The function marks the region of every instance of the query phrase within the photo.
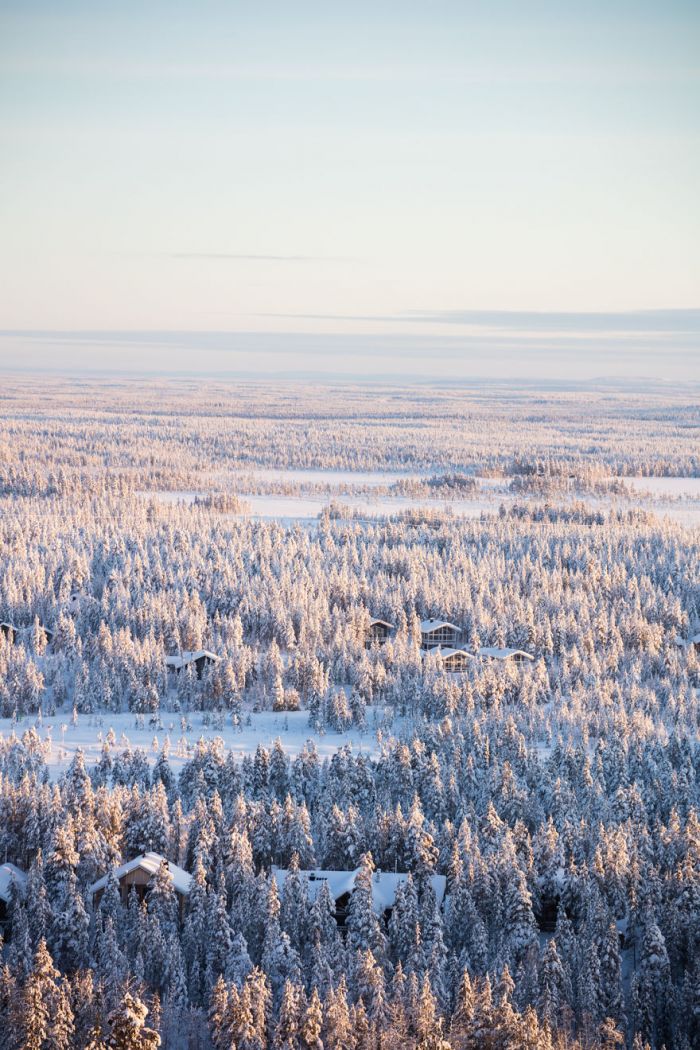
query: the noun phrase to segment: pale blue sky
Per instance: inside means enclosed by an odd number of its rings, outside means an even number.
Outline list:
[[[625,322],[631,311],[700,307],[700,5],[694,3],[590,2],[323,2],[136,3],[0,2],[0,330],[187,330],[259,335],[256,345],[280,347],[302,362],[300,334],[330,335],[328,354],[337,362],[385,340],[408,347],[454,339],[453,362],[502,345],[502,331],[521,339],[523,369],[531,367],[530,351],[553,348],[559,329],[530,316],[532,311],[566,314],[560,346],[569,358],[591,344],[591,325],[571,320],[582,313],[596,312],[595,347],[625,339],[625,353],[673,344],[682,369],[697,367],[698,322],[685,313],[649,333]],[[0,343],[0,364],[16,352],[6,336]]]

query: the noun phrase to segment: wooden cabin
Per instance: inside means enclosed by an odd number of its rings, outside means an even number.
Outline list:
[[[158,871],[162,863],[166,864],[168,873],[172,879],[175,892],[182,908],[185,899],[189,894],[192,882],[192,876],[177,865],[166,860],[160,853],[148,852],[137,857],[103,876],[90,887],[90,892],[93,902],[93,906],[97,907],[110,879],[114,876],[118,880],[122,902],[126,905],[133,888],[141,901],[145,898],[151,880]]]
[[[696,633],[687,639],[677,636],[674,639],[674,644],[681,650],[693,652],[700,654],[700,633]]]
[[[13,884],[23,894],[26,888],[27,876],[23,870],[11,863],[0,864],[0,933],[5,941],[9,941],[11,937],[11,921],[10,908],[12,900]]]
[[[30,640],[33,632],[33,625],[22,627],[18,627],[8,622],[2,622],[0,625],[0,635],[4,636],[12,644],[18,643],[23,639],[26,641]],[[50,645],[53,640],[54,635],[53,631],[40,624],[38,629],[43,633],[46,644]]]
[[[439,648],[429,650],[423,653],[423,659],[435,659],[440,662],[444,670],[451,673],[464,671],[474,658],[471,654],[464,650],[450,647],[437,647]]]
[[[459,627],[449,622],[436,619],[428,619],[422,621],[420,625],[421,635],[421,646],[425,651],[440,646],[455,648],[462,633]]]
[[[323,884],[327,885],[331,897],[335,903],[335,918],[340,927],[344,926],[348,907],[359,868],[352,871],[335,871],[319,869],[308,871],[300,871],[299,875],[306,881],[308,899],[312,904],[318,895]],[[372,878],[372,901],[374,913],[388,919],[394,906],[398,886],[408,878],[407,873],[374,871]],[[446,877],[442,875],[432,875],[429,880],[436,897],[438,906],[442,906],[446,891]],[[277,883],[278,889],[282,895],[288,870],[273,868],[272,873]]]
[[[370,618],[369,625],[365,643],[367,648],[376,643],[382,645],[387,641],[394,629],[394,625],[386,621],[376,618]]]
[[[0,634],[12,644],[17,640],[18,632],[17,628],[9,622],[0,622]]]
[[[184,651],[177,655],[172,655],[165,658],[166,667],[173,672],[178,674],[189,666],[193,667],[198,678],[201,678],[205,668],[219,661],[220,657],[208,650],[200,650],[196,651]]]

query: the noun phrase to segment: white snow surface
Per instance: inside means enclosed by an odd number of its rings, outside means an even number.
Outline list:
[[[384,709],[368,707],[367,712],[368,729],[362,731],[354,727],[343,733],[333,731],[317,732],[308,727],[308,711],[282,712],[242,712],[242,725],[235,727],[228,717],[222,728],[215,728],[212,723],[206,724],[204,712],[190,712],[184,733],[179,712],[160,711],[160,725],[150,725],[147,715],[143,727],[137,727],[135,713],[113,713],[102,711],[91,714],[80,713],[75,726],[66,710],[42,719],[32,715],[16,722],[9,718],[0,719],[0,740],[10,738],[13,733],[20,739],[25,731],[35,728],[43,745],[44,755],[51,779],[58,779],[65,771],[78,750],[82,750],[87,768],[99,762],[103,744],[112,728],[116,740],[110,749],[113,758],[127,749],[141,748],[152,765],[165,745],[169,762],[175,773],[192,757],[198,740],[222,740],[224,749],[232,751],[238,757],[255,752],[258,743],[270,748],[278,737],[284,751],[292,757],[296,756],[311,739],[321,759],[331,756],[346,744],[354,751],[374,755],[380,753],[376,726],[384,719]],[[394,732],[400,720],[394,722]]]
[[[408,478],[423,479],[426,472],[319,470],[257,467],[248,472],[237,471],[219,478],[219,483],[232,482],[235,490],[249,507],[243,514],[223,516],[278,520],[285,524],[314,522],[331,501],[368,517],[390,515],[417,508],[450,513],[458,517],[477,518],[483,514],[495,514],[501,504],[541,504],[544,498],[539,494],[510,492],[511,477],[474,477],[477,486],[472,494],[454,499],[426,496],[394,496],[373,494],[370,489]],[[592,507],[607,510],[613,506],[622,509],[640,507],[687,525],[700,523],[700,477],[637,477],[625,476],[621,478],[633,493],[632,500],[621,497],[572,492],[557,494],[556,504],[566,505],[579,498]],[[282,493],[246,493],[246,480],[252,477],[268,481],[291,482],[302,486],[328,484],[330,494],[302,493],[293,495]],[[205,490],[150,491],[139,494],[166,503],[193,503],[195,499],[206,495]],[[354,485],[369,488],[369,494],[350,494],[342,488]]]

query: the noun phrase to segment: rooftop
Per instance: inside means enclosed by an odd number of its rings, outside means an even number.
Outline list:
[[[16,882],[20,889],[24,889],[26,885],[27,879],[26,873],[12,863],[6,863],[0,866],[0,898],[8,904],[11,898],[12,882]]]
[[[474,659],[474,655],[461,648],[455,648],[447,646],[439,646],[422,653],[422,658],[427,659],[431,657],[437,657],[443,660],[456,655],[462,655],[470,660]]]
[[[90,888],[91,895],[105,889],[110,879],[113,875],[119,880],[136,869],[141,869],[151,877],[157,873],[161,864],[165,860],[176,891],[183,895],[187,895],[191,889],[192,876],[182,868],[155,852],[147,852],[109,872],[94,883]]]
[[[535,658],[530,654],[520,649],[491,647],[481,647],[478,651],[478,655],[501,660],[507,660],[516,657],[518,657],[532,661]]]
[[[355,881],[360,868],[350,871],[334,871],[318,869],[307,871],[300,871],[300,875],[307,879],[308,887],[308,896],[311,901],[315,900],[323,883],[327,884],[332,898],[337,900],[354,889]],[[407,873],[375,871],[372,878],[372,898],[374,911],[379,915],[394,905],[398,885],[408,879]],[[432,875],[429,880],[439,904],[443,901],[446,890],[446,877],[442,875]],[[288,874],[288,870],[273,868],[272,872],[281,894]]]
[[[195,651],[184,651],[179,654],[166,656],[165,660],[166,666],[175,669],[180,669],[188,665],[196,662],[200,659],[204,658],[214,662],[218,661],[221,658],[209,650],[199,650]]]
[[[431,618],[421,621],[420,627],[422,633],[427,633],[432,632],[441,628],[449,628],[459,632],[462,631],[458,626],[450,622]]]

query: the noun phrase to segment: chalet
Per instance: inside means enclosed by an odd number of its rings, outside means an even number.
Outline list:
[[[370,647],[373,643],[384,644],[390,636],[394,629],[394,625],[386,621],[375,618],[370,618],[366,641],[366,646]]]
[[[118,879],[122,902],[127,904],[130,893],[133,887],[140,901],[144,899],[150,882],[159,869],[162,863],[165,863],[181,906],[188,895],[192,884],[192,876],[177,865],[168,861],[159,853],[147,852],[122,865],[99,879],[90,888],[94,906],[98,905],[111,877]]]
[[[8,639],[11,644],[19,643],[22,639],[28,640],[32,636],[33,626],[22,627],[18,627],[8,622],[2,622],[0,625],[0,634]],[[47,645],[50,645],[53,640],[54,635],[53,631],[40,624],[39,629],[43,634]]]
[[[308,900],[313,903],[323,885],[327,885],[331,897],[335,903],[335,916],[339,927],[344,925],[348,906],[360,868],[351,871],[335,871],[318,869],[310,871],[299,871],[300,876],[306,880]],[[398,886],[407,880],[407,873],[402,873],[375,871],[372,877],[372,898],[373,908],[376,914],[388,918],[394,906]],[[432,875],[429,880],[439,907],[443,903],[446,890],[446,877],[442,875]],[[278,890],[282,893],[288,870],[273,868],[272,873],[277,883]]]
[[[478,655],[483,658],[497,660],[503,662],[509,661],[518,664],[523,664],[534,661],[534,656],[522,650],[510,648],[486,647],[481,647],[478,651]]]
[[[199,650],[195,651],[184,651],[177,655],[172,655],[165,658],[166,667],[170,670],[178,674],[189,666],[193,667],[198,678],[201,678],[205,668],[219,661],[220,657],[208,650]]]
[[[0,635],[7,639],[12,645],[16,641],[18,634],[17,628],[9,622],[0,622]]]
[[[27,877],[26,873],[12,863],[6,863],[0,866],[0,934],[5,940],[9,940],[11,933],[10,906],[12,898],[13,884],[23,893],[26,887]]]
[[[684,649],[693,650],[698,653],[700,653],[700,632],[695,634],[686,640],[679,636],[676,636],[675,640],[675,644],[679,647]]]
[[[436,619],[428,619],[422,621],[420,625],[421,635],[421,645],[423,649],[428,650],[440,646],[456,648],[458,640],[462,633],[459,627],[449,622]]]
[[[440,662],[444,670],[448,672],[457,672],[465,670],[468,665],[474,658],[471,654],[464,650],[450,647],[440,647],[426,651],[422,655],[424,660],[434,658]]]

